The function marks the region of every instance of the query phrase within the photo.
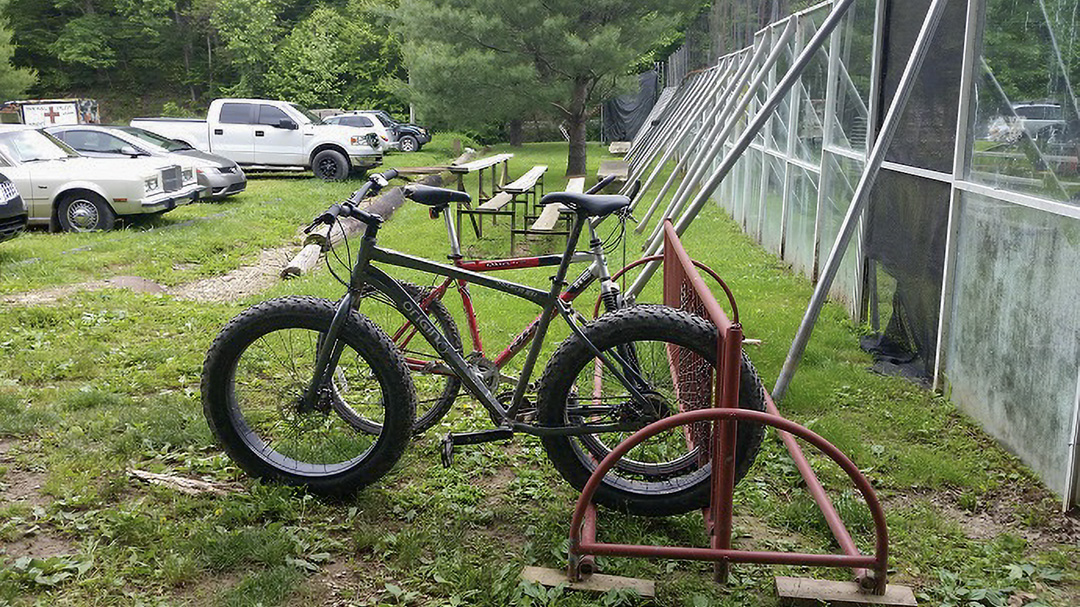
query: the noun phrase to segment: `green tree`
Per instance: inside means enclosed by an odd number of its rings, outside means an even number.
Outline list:
[[[0,100],[9,100],[21,98],[28,88],[33,85],[37,78],[36,72],[30,69],[16,67],[12,65],[12,58],[15,48],[12,42],[12,33],[3,22],[0,22]]]
[[[406,58],[411,72],[416,67],[412,87],[422,99],[442,95],[442,103],[472,104],[480,113],[489,107],[499,111],[513,106],[515,96],[549,104],[567,123],[570,136],[567,165],[567,174],[584,174],[586,163],[586,123],[601,100],[626,86],[626,74],[633,62],[660,44],[701,6],[699,0],[514,0],[402,0],[397,14],[406,44]],[[433,90],[435,86],[448,84],[454,77],[475,81],[471,70],[483,71],[493,91],[457,87]],[[439,62],[452,69],[445,76],[435,77]]]

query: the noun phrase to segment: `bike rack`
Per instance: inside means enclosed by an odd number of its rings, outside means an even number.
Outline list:
[[[852,568],[854,583],[777,577],[777,591],[788,604],[819,604],[823,602],[908,606],[917,604],[910,587],[887,585],[888,537],[884,511],[869,481],[843,452],[816,433],[781,416],[770,395],[765,393],[766,413],[737,408],[743,334],[732,292],[715,273],[689,257],[669,220],[664,224],[664,304],[694,312],[714,323],[718,327],[717,368],[712,407],[683,411],[648,425],[622,442],[598,464],[580,495],[571,520],[568,574],[555,582],[550,575],[539,575],[537,568],[527,568],[522,577],[545,583],[570,583],[570,587],[598,590],[619,587],[643,588],[639,580],[607,576],[611,585],[592,583],[596,555],[713,561],[716,582],[725,584],[731,563],[745,563]],[[634,447],[653,436],[677,427],[710,422],[712,431],[707,438],[712,456],[710,506],[702,511],[710,543],[709,548],[614,544],[597,541],[597,511],[592,499],[605,474]],[[736,422],[759,423],[776,429],[841,549],[841,555],[739,550],[732,547],[732,531]],[[864,498],[873,519],[875,542],[873,555],[861,554],[796,440],[802,439],[840,466]],[[696,269],[700,267],[720,283],[729,300],[735,321],[729,319]],[[692,446],[695,433],[684,432]]]

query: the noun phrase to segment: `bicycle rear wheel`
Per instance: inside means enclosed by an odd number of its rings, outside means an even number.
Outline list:
[[[336,310],[332,301],[307,297],[290,297],[266,301],[246,310],[227,324],[210,347],[203,369],[202,390],[204,412],[211,429],[230,457],[246,472],[260,478],[305,486],[319,494],[336,495],[352,493],[384,476],[400,458],[408,444],[415,410],[415,392],[403,358],[384,333],[360,314],[351,313],[341,333],[344,350],[334,373],[333,385],[325,387],[313,407],[302,406],[301,399],[311,379],[318,350]],[[366,428],[354,423],[358,417],[371,422]]]
[[[700,317],[665,306],[639,305],[606,314],[584,329],[588,340],[601,351],[628,362],[646,383],[645,391],[655,412],[639,412],[624,385],[597,359],[584,341],[572,336],[559,347],[541,377],[538,398],[540,424],[548,427],[622,421],[646,421],[650,413],[657,419],[682,411],[712,406],[711,390],[715,379],[717,333],[715,327]],[[635,514],[661,516],[688,512],[708,505],[710,481],[709,423],[699,423],[663,432],[631,450],[606,476],[595,496],[598,503]],[[543,437],[542,442],[550,460],[567,481],[580,491],[599,462],[631,432],[610,432],[576,437]],[[765,428],[759,424],[737,423],[736,458],[736,481],[746,474],[760,447]],[[744,354],[740,379],[739,408],[764,411],[764,389],[749,359]]]

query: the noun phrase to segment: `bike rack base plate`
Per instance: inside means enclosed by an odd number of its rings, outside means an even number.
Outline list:
[[[562,585],[570,589],[602,593],[615,589],[632,589],[643,598],[655,598],[655,582],[651,580],[599,574],[594,574],[578,582],[568,582],[566,571],[539,567],[527,566],[522,569],[521,578],[525,580],[551,587]]]
[[[862,607],[866,605],[893,607],[916,607],[917,603],[911,587],[894,584],[888,584],[884,595],[875,595],[861,590],[858,583],[816,579],[776,576],[775,581],[781,605],[785,607],[818,607],[824,604],[834,607]]]

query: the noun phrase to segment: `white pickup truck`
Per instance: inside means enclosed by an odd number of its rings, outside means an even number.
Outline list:
[[[351,171],[362,171],[378,166],[382,160],[382,152],[376,136],[343,126],[325,124],[315,115],[298,104],[272,100],[227,98],[214,100],[209,107],[207,119],[139,118],[131,121],[131,125],[177,140],[203,151],[225,157],[245,167],[279,170],[312,170],[316,176],[326,180],[345,179]]]

